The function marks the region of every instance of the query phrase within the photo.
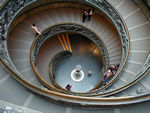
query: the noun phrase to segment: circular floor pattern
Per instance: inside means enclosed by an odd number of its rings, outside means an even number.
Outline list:
[[[76,73],[76,69],[74,69],[71,73],[71,79],[76,82],[79,82],[83,80],[84,78],[84,73],[81,69],[80,74],[81,75],[77,75]]]
[[[69,36],[72,48],[72,56],[63,58],[57,65],[56,69],[56,73],[55,80],[61,87],[65,88],[67,85],[68,84],[72,86],[70,90],[74,92],[87,92],[89,91],[97,85],[102,76],[101,74],[103,69],[102,68],[103,63],[101,59],[101,55],[99,51],[98,52],[98,48],[92,41],[81,35],[71,35]],[[80,64],[82,67],[82,71],[84,72],[84,76],[79,77],[78,79],[71,76],[72,71],[76,68],[74,67]],[[88,76],[88,73],[89,69],[92,69],[92,73],[91,76]],[[95,51],[96,49],[96,53]]]

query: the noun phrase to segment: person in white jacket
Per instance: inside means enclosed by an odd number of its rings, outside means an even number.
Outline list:
[[[92,8],[91,7],[88,11],[88,20],[90,21],[92,16],[94,12],[94,9]]]
[[[92,70],[90,69],[88,72],[88,76],[90,76],[92,74]]]
[[[35,25],[36,24],[32,24],[31,28],[35,34],[35,36],[41,35],[41,32],[39,30]]]

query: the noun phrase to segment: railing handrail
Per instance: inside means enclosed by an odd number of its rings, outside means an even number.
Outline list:
[[[55,72],[53,71],[56,71],[52,68],[56,68],[55,65],[55,63],[58,61],[55,61],[61,58],[63,58],[67,56],[71,56],[72,54],[72,52],[68,50],[63,50],[65,51],[61,51],[55,55],[54,55],[50,61],[49,66],[49,76],[51,81],[55,86],[56,87],[64,91],[70,93],[68,92],[72,93],[72,92],[65,89],[58,84],[54,78],[56,75],[54,74]]]
[[[65,30],[68,29],[67,31],[69,32],[68,30],[70,29],[68,28],[67,27],[71,26],[69,27],[73,27],[73,25],[76,29],[78,32],[76,33],[80,33],[80,32],[82,33],[85,29],[86,33],[88,31],[89,33],[93,33],[93,35],[91,35],[92,37],[90,37],[88,36],[86,37],[94,41],[96,39],[92,39],[93,36],[94,38],[98,38],[100,40],[102,44],[99,44],[104,47],[104,50],[102,51],[106,52],[105,54],[108,55],[108,52],[106,47],[102,39],[96,34],[88,28],[82,25],[73,23],[59,23],[61,24],[57,24],[50,26],[49,27],[44,29],[41,33],[41,34],[46,35],[42,33],[48,33],[49,28],[51,30],[55,30],[55,33],[52,35],[56,35],[57,33],[55,29],[56,29],[56,26],[60,26],[59,30],[62,26],[62,28],[65,28]],[[47,37],[42,37],[42,35],[37,36],[34,40],[32,44],[32,46],[30,50],[30,59],[31,65],[34,71],[38,78],[39,79],[43,78],[41,77],[39,77],[40,75],[37,70],[36,67],[36,57],[40,47],[42,46],[39,46],[43,44],[41,43],[44,43],[45,39],[46,41],[48,36],[48,38],[52,36],[50,36],[46,34]],[[79,92],[72,92],[70,91],[69,93],[80,95],[90,94],[94,92],[96,91],[82,92],[83,93]],[[53,88],[53,86],[49,84],[49,86],[48,85],[48,83],[43,79],[39,81],[44,81],[41,83],[45,84],[45,82],[47,87]],[[106,62],[107,61],[105,64],[107,64],[105,67],[105,69],[108,69],[108,63],[109,63],[107,58]],[[83,31],[81,31],[77,30],[77,28],[78,27],[79,27],[78,29],[80,29],[82,28]],[[58,33],[67,32],[62,30],[61,32],[59,31],[60,32]],[[99,45],[100,52],[102,48],[101,49]],[[76,31],[69,31],[71,32],[75,32]],[[43,42],[38,42],[42,40]],[[103,80],[100,80],[100,83],[102,83],[101,81]],[[66,28],[64,27],[66,26]],[[105,53],[101,53],[103,54]],[[108,56],[106,57],[108,58]],[[94,36],[95,34],[95,37]],[[97,45],[98,47],[98,44]],[[37,51],[34,51],[35,50]],[[96,86],[97,88],[97,85]]]

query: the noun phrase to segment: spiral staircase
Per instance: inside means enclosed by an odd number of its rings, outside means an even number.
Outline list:
[[[99,112],[108,113],[149,113],[150,85],[149,87],[150,75],[149,71],[150,63],[150,23],[144,15],[142,10],[131,0],[70,0],[16,0],[0,1],[1,6],[0,15],[0,55],[1,59],[0,72],[0,112],[3,111],[6,106],[22,109],[26,113],[78,113],[101,113]],[[65,90],[66,81],[72,81],[65,76],[65,71],[60,72],[61,76],[50,79],[49,65],[51,60],[61,51],[64,51],[63,46],[57,35],[62,36],[67,33],[68,33],[72,50],[72,57],[75,53],[78,53],[77,45],[90,51],[96,50],[100,53],[97,54],[104,57],[100,60],[104,64],[101,74],[96,74],[90,78],[86,77],[84,82],[81,84],[73,84],[71,91]],[[107,85],[102,85],[103,73],[106,72],[109,66],[120,64],[117,73],[109,81]],[[91,7],[94,7],[94,15],[92,16],[91,21],[86,20],[84,24],[82,21],[82,13]],[[77,54],[76,57],[84,66],[86,71],[90,68],[88,62],[91,62],[86,54],[81,61],[82,56]],[[41,30],[42,35],[35,36],[31,29],[33,22]],[[79,38],[76,39],[70,38],[77,34],[83,35],[89,39],[84,40]],[[75,91],[78,89],[84,90],[84,87],[89,87],[88,91]],[[99,68],[96,64],[92,67],[99,72]],[[66,66],[66,70],[72,68]],[[96,38],[89,38],[95,36]],[[97,59],[94,56],[93,59]]]

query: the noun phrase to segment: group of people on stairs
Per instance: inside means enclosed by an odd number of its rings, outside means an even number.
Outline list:
[[[114,65],[110,66],[106,72],[105,72],[103,81],[103,85],[106,85],[111,78],[115,75],[119,67],[119,63],[118,65]]]
[[[90,21],[92,16],[94,13],[94,9],[92,8],[89,9],[84,11],[83,15],[82,19],[83,17],[83,21],[82,22],[84,23],[87,17],[89,22]]]

